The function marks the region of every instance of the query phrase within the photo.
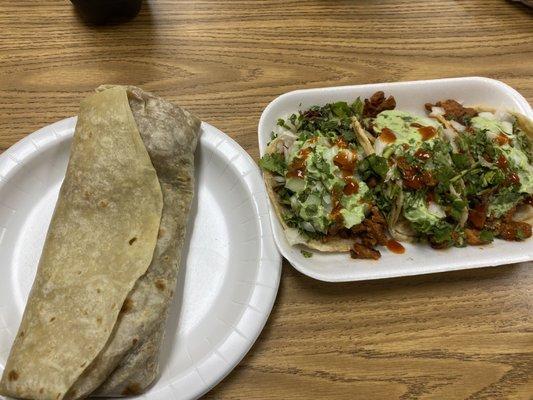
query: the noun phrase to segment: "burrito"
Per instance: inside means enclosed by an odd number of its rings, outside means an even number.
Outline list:
[[[34,283],[0,383],[0,394],[25,399],[77,399],[92,396],[114,397],[141,393],[153,383],[158,373],[158,355],[170,303],[173,298],[188,218],[194,190],[194,154],[200,130],[200,121],[188,112],[136,87],[104,86],[81,103],[68,166],[45,242]]]

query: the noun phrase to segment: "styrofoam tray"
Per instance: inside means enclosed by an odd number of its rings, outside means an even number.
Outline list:
[[[533,239],[522,242],[508,242],[497,239],[490,245],[442,250],[435,250],[424,244],[403,244],[407,251],[401,255],[394,254],[381,247],[382,258],[378,261],[350,259],[348,253],[336,253],[330,254],[315,252],[311,258],[304,258],[298,246],[291,247],[287,241],[276,215],[270,206],[270,217],[277,246],[285,258],[299,271],[313,278],[326,281],[352,281],[414,275],[529,261],[533,259]],[[395,97],[398,109],[425,115],[423,107],[426,102],[434,102],[445,99],[455,99],[467,105],[481,105],[514,110],[533,118],[533,112],[529,104],[516,90],[497,80],[479,77],[461,78],[334,87],[294,91],[281,95],[270,103],[263,112],[259,121],[258,134],[260,152],[262,156],[278,119],[279,118],[314,105],[344,100],[349,102],[358,97],[367,98],[379,90]]]
[[[156,400],[197,398],[211,388],[233,369],[251,347],[264,326],[276,297],[281,268],[281,258],[275,246],[268,217],[267,199],[258,168],[248,154],[233,140],[212,126],[202,122],[202,130],[196,158],[196,190],[176,297],[171,307],[164,344],[161,353],[161,377],[151,389],[138,398]],[[25,138],[0,155],[0,374],[4,368],[34,277],[47,230],[65,172],[76,119],[70,118],[41,129]]]

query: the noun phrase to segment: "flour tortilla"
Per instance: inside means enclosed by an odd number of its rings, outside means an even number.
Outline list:
[[[155,172],[128,105],[126,93],[123,89],[113,89],[90,97],[82,102],[67,171],[49,229],[36,276],[18,333],[9,356],[0,386],[0,392],[8,396],[36,399],[62,399],[87,366],[92,362],[105,345],[114,328],[123,302],[139,277],[145,273],[151,262],[161,218],[162,192]]]
[[[173,295],[186,225],[193,193],[193,163],[200,122],[197,118],[176,106],[134,87],[102,87],[99,92],[82,102],[68,168],[51,224],[30,298],[0,385],[0,393],[15,397],[38,399],[67,399],[84,398],[89,395],[117,396],[141,393],[152,383],[158,372],[158,355],[169,305]]]

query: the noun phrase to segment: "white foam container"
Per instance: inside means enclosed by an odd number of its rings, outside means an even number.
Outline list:
[[[311,258],[305,258],[301,253],[299,246],[289,246],[277,217],[270,205],[270,217],[277,246],[284,257],[298,270],[304,274],[319,280],[336,282],[366,280],[423,274],[516,263],[533,260],[533,239],[521,242],[509,242],[498,240],[489,245],[435,250],[424,244],[403,244],[407,251],[401,255],[394,254],[386,249],[380,248],[382,256],[379,260],[352,260],[347,253],[325,253],[315,252]],[[424,103],[452,98],[467,105],[480,105],[513,110],[533,118],[533,111],[527,101],[514,89],[500,81],[482,77],[465,77],[445,79],[389,83],[381,83],[291,91],[276,98],[264,110],[259,121],[258,134],[260,154],[264,154],[267,144],[279,118],[314,105],[340,101],[353,101],[356,97],[367,98],[375,92],[380,90],[395,97],[398,108],[425,116]]]

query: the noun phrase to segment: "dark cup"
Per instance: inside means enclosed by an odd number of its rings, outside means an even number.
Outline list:
[[[135,17],[138,13],[141,7],[142,0],[71,0],[84,20],[91,23],[98,24],[102,24],[114,22],[126,21]]]

